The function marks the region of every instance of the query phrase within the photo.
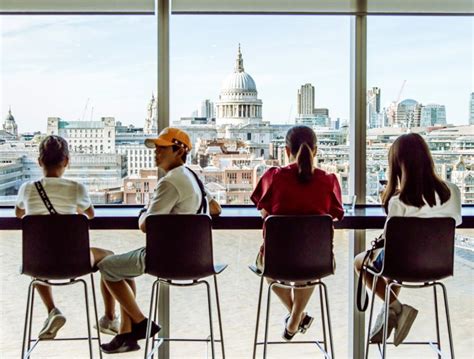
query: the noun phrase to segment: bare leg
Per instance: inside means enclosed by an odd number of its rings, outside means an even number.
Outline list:
[[[132,320],[128,314],[123,307],[124,306],[120,306],[121,316],[121,321],[120,325],[119,334],[127,333],[131,332],[132,328]],[[135,281],[133,280],[126,280],[126,283],[130,288],[134,294],[135,298],[136,296],[136,288]]]
[[[292,293],[291,289],[278,287],[273,285],[272,289],[274,293],[278,296],[287,309],[289,313],[291,313],[293,305]],[[272,282],[272,279],[267,278],[267,282],[270,283]]]
[[[105,315],[108,319],[113,320],[115,315],[115,300],[105,283],[103,279],[101,278],[100,286],[101,292],[103,298],[105,311]],[[90,248],[91,256],[91,264],[93,268],[95,266],[106,257],[114,254],[112,251],[99,248],[92,247]]]
[[[124,280],[114,282],[105,280],[105,282],[109,290],[117,301],[118,301],[123,309],[128,315],[133,323],[138,323],[144,320],[145,317],[138,306],[135,300],[135,295],[133,290],[129,283]]]
[[[378,297],[383,300],[385,299],[385,289],[388,284],[386,278],[379,278],[376,285],[375,292]],[[362,252],[355,257],[354,264],[355,270],[359,276],[363,265],[363,260],[365,256],[366,252]],[[396,286],[398,287],[393,287],[390,297],[389,304],[396,300],[398,296],[400,291],[400,287]],[[373,276],[367,272],[365,275],[365,283],[367,288],[371,289],[373,281]]]
[[[47,309],[47,311],[48,315],[51,311],[51,310],[55,308],[55,305],[52,293],[52,288],[49,286],[42,285],[36,284],[35,287],[41,298]]]
[[[302,319],[303,314],[307,304],[309,301],[314,290],[314,286],[309,288],[299,289],[294,289],[294,295],[293,306],[291,312],[290,318],[288,322],[287,329],[289,332],[294,333],[298,330],[299,325]]]

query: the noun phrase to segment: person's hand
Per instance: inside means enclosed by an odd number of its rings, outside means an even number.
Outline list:
[[[220,205],[215,199],[211,199],[209,202],[209,212],[211,216],[218,216],[221,214],[222,210],[221,206]]]

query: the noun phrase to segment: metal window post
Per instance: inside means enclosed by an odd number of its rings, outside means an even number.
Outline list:
[[[157,72],[157,95],[158,99],[157,120],[158,133],[164,128],[169,126],[169,82],[169,60],[170,26],[171,0],[155,0],[155,13],[157,20]],[[162,285],[160,289],[159,299],[158,316],[160,324],[162,328],[160,332],[160,337],[170,338],[170,292],[169,286]],[[170,355],[169,346],[169,342],[165,340],[159,349],[159,358],[165,359],[169,359]]]
[[[362,204],[366,202],[366,112],[367,46],[367,18],[366,14],[367,6],[366,0],[358,0],[359,15],[355,15],[351,20],[351,97],[350,142],[350,169],[349,188],[350,194],[357,194],[357,203]],[[356,295],[357,277],[354,272],[352,265],[349,265],[349,331],[348,335],[349,341],[348,353],[350,358],[359,359],[364,358],[365,324],[365,316],[356,309]],[[365,249],[365,230],[355,230],[350,233],[349,250],[349,258],[354,257]]]

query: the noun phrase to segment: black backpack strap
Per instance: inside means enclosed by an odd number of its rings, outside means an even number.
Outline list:
[[[206,213],[207,211],[207,209],[206,192],[203,184],[196,173],[188,167],[186,167],[193,175],[195,178],[198,184],[201,191],[202,201],[201,199],[201,204],[197,212],[197,214]]]
[[[43,202],[51,215],[53,215],[58,214],[54,207],[53,206],[46,193],[43,186],[42,187],[41,181],[37,181],[35,182],[34,183],[36,188]]]

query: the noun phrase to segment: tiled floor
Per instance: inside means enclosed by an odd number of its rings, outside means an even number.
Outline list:
[[[254,258],[260,243],[260,233],[256,231],[214,231],[215,262],[228,263],[229,267],[219,278],[227,358],[251,358],[259,280],[246,267]],[[21,259],[21,233],[17,231],[0,231],[0,294],[1,310],[0,339],[0,359],[19,358],[22,337],[27,287],[30,279],[17,273]],[[448,289],[457,358],[474,358],[474,263],[457,257],[454,277],[446,281]],[[328,284],[336,354],[336,358],[347,358],[348,336],[348,312],[347,295],[349,267],[347,231],[336,231],[335,250],[337,265],[336,275],[327,279]],[[172,334],[176,337],[206,337],[208,333],[207,308],[204,287],[188,289],[172,289],[171,300]],[[86,333],[84,306],[81,289],[77,288],[59,288],[54,291],[57,304],[66,316],[68,321],[59,336],[82,335]],[[418,308],[420,312],[408,340],[434,338],[432,291],[425,290],[401,294],[401,300]],[[92,231],[92,245],[111,249],[118,253],[143,245],[145,236],[135,231]],[[32,358],[88,358],[88,348],[85,342],[47,342],[39,344]],[[322,357],[312,346],[290,345],[280,345],[270,347],[269,358],[307,358]],[[179,343],[171,346],[171,358],[206,358],[207,349],[204,343],[190,344]],[[436,358],[429,348],[413,347],[399,347],[389,352],[391,358]],[[270,325],[270,338],[280,339],[285,313],[282,305],[273,301]],[[145,276],[138,279],[138,302],[147,313],[152,279]],[[319,307],[314,296],[309,309],[318,319],[306,335],[298,339],[304,339],[320,335]],[[38,331],[47,313],[39,301],[35,307],[34,334]],[[117,355],[120,359],[143,358],[143,351]],[[111,336],[103,336],[103,341],[111,340]],[[99,307],[103,307],[99,296]],[[217,320],[214,328],[217,332]],[[445,325],[441,330],[445,334]]]

